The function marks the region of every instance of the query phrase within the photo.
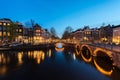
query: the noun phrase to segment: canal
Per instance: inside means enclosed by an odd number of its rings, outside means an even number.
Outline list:
[[[112,69],[113,72],[109,75],[107,75],[101,72],[99,69],[101,69],[99,65],[99,68],[96,68],[93,62],[94,62],[93,58],[92,61],[88,63],[89,62],[84,61],[84,60],[81,56],[76,54],[76,50],[72,47],[68,46],[66,47],[62,47],[60,44],[60,46],[53,48],[48,48],[48,47],[44,49],[28,51],[0,51],[0,80],[120,80],[120,70],[111,65],[107,63],[104,63],[104,59],[100,59],[99,61],[99,58],[95,59],[97,64],[101,65],[102,69],[104,68],[108,70],[108,71]],[[106,72],[107,74],[107,71]]]

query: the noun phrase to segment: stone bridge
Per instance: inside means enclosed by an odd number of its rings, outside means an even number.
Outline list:
[[[113,71],[113,69],[106,71],[104,69],[100,68],[100,67],[97,63],[96,59],[99,58],[103,59],[107,64],[110,64],[115,67],[111,67],[113,68],[116,67],[120,69],[120,52],[111,50],[103,47],[95,46],[97,45],[87,44],[75,44],[76,52],[78,56],[79,54],[84,61],[89,63],[89,62],[93,61],[93,62],[97,69],[99,69],[101,73],[102,71],[103,74],[110,75]],[[100,60],[97,61],[100,62]],[[102,64],[102,61],[101,62]]]

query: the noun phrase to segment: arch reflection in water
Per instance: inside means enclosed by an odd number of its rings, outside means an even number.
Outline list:
[[[80,53],[80,48],[79,44],[76,44],[75,47],[76,49],[75,50],[78,56]]]
[[[99,71],[103,74],[110,76],[112,74],[113,70],[112,69],[109,71],[107,71],[100,67],[97,63],[95,59],[94,60],[94,64]]]
[[[65,44],[61,43],[56,43],[55,46],[55,50],[57,51],[61,51],[59,52],[64,51],[64,47],[62,46]]]
[[[113,70],[113,68],[111,56],[111,53],[108,51],[103,50],[105,49],[97,48],[94,52],[95,57],[94,60],[94,64],[99,71],[103,74],[110,76],[113,72],[112,68]]]
[[[62,48],[64,44],[62,43],[57,43],[54,45],[58,48]]]
[[[59,52],[65,51],[64,50],[64,48],[59,48],[55,47],[55,50]]]
[[[82,59],[86,62],[91,62],[92,60],[92,55],[91,54],[92,52],[90,48],[86,46],[82,46],[81,51],[81,55]]]

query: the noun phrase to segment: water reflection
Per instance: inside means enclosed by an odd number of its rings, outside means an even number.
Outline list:
[[[1,66],[0,69],[0,75],[4,76],[5,75],[7,71],[7,67],[4,65],[5,66]]]
[[[74,52],[73,55],[73,59],[76,60],[76,56]]]
[[[13,64],[17,64],[15,65],[19,64],[17,65],[22,65],[24,61],[24,60],[29,59],[33,59],[37,62],[35,63],[41,64],[39,63],[45,59],[45,52],[41,50],[39,51],[34,51],[22,52],[18,52],[14,51],[16,52],[12,51],[7,51],[0,53],[0,66],[4,65]],[[51,50],[48,50],[48,55],[50,58],[51,54]]]
[[[18,64],[21,65],[23,62],[22,58],[23,56],[23,52],[18,52],[17,56],[18,60]]]
[[[86,56],[81,57],[81,53],[80,55],[77,55],[76,50],[70,47],[64,47],[64,50],[62,51],[58,51],[54,49],[47,49],[31,51],[21,51],[23,52],[12,51],[0,52],[0,80],[6,80],[9,78],[12,78],[9,80],[44,80],[48,80],[52,78],[54,80],[58,80],[59,77],[62,80],[91,80],[110,80],[109,77],[113,80],[118,80],[114,77],[120,78],[119,76],[120,72],[116,72],[116,71],[110,68],[114,68],[112,67],[111,67],[106,70],[106,68],[102,66],[113,66],[102,62],[104,62],[104,57],[103,60],[100,56],[96,57],[91,56],[92,58],[93,59],[89,62],[86,62],[84,58],[83,60],[83,57],[87,59]],[[2,76],[9,77],[6,79],[1,79]],[[107,75],[107,77],[105,76],[103,75]],[[116,75],[117,73],[117,77]],[[86,76],[87,74],[87,78]],[[10,74],[10,77],[9,76]],[[56,77],[58,78],[55,78]]]
[[[28,57],[31,58],[35,59],[38,64],[40,64],[41,60],[44,60],[45,56],[45,55],[44,51],[40,50],[42,51],[29,51],[28,53]]]
[[[51,49],[50,48],[47,52],[48,57],[51,57],[52,53]]]
[[[86,62],[91,62],[92,60],[91,52],[89,48],[85,46],[83,46],[81,51],[81,55],[82,59]]]
[[[4,53],[1,53],[0,56],[0,64],[5,64],[10,62],[10,60],[9,56],[5,56]]]
[[[100,66],[98,64],[94,58],[94,64],[99,71],[103,74],[110,76],[113,72],[112,68],[110,69],[112,70],[108,71],[104,69]],[[104,64],[104,66],[105,66],[105,65]]]
[[[56,43],[55,46],[55,50],[60,52],[64,51],[63,43]]]
[[[88,63],[85,63],[93,66],[93,67],[97,69],[100,73],[105,75],[112,79],[113,80],[119,80],[120,79],[120,75],[119,77],[120,73],[120,70],[112,64],[113,62],[111,58],[111,56],[108,51],[107,54],[101,51],[96,51],[95,56],[91,56],[92,58],[92,60],[91,61],[87,61],[88,59],[89,58],[85,55],[88,55],[87,51],[88,53],[89,51],[88,52],[86,48],[86,51],[83,51],[83,55],[80,54],[82,54],[82,50],[81,52],[78,56],[76,51],[76,57],[77,55],[76,59],[80,61],[82,60]]]
[[[60,52],[64,51],[64,48],[59,48],[55,47],[55,50]]]

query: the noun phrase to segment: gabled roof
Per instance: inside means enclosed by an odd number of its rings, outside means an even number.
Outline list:
[[[10,22],[8,23],[12,22],[12,20],[7,18],[2,18],[1,20],[0,18],[0,22]]]
[[[116,25],[116,26],[111,27],[113,28],[119,28],[120,26],[120,25]]]

